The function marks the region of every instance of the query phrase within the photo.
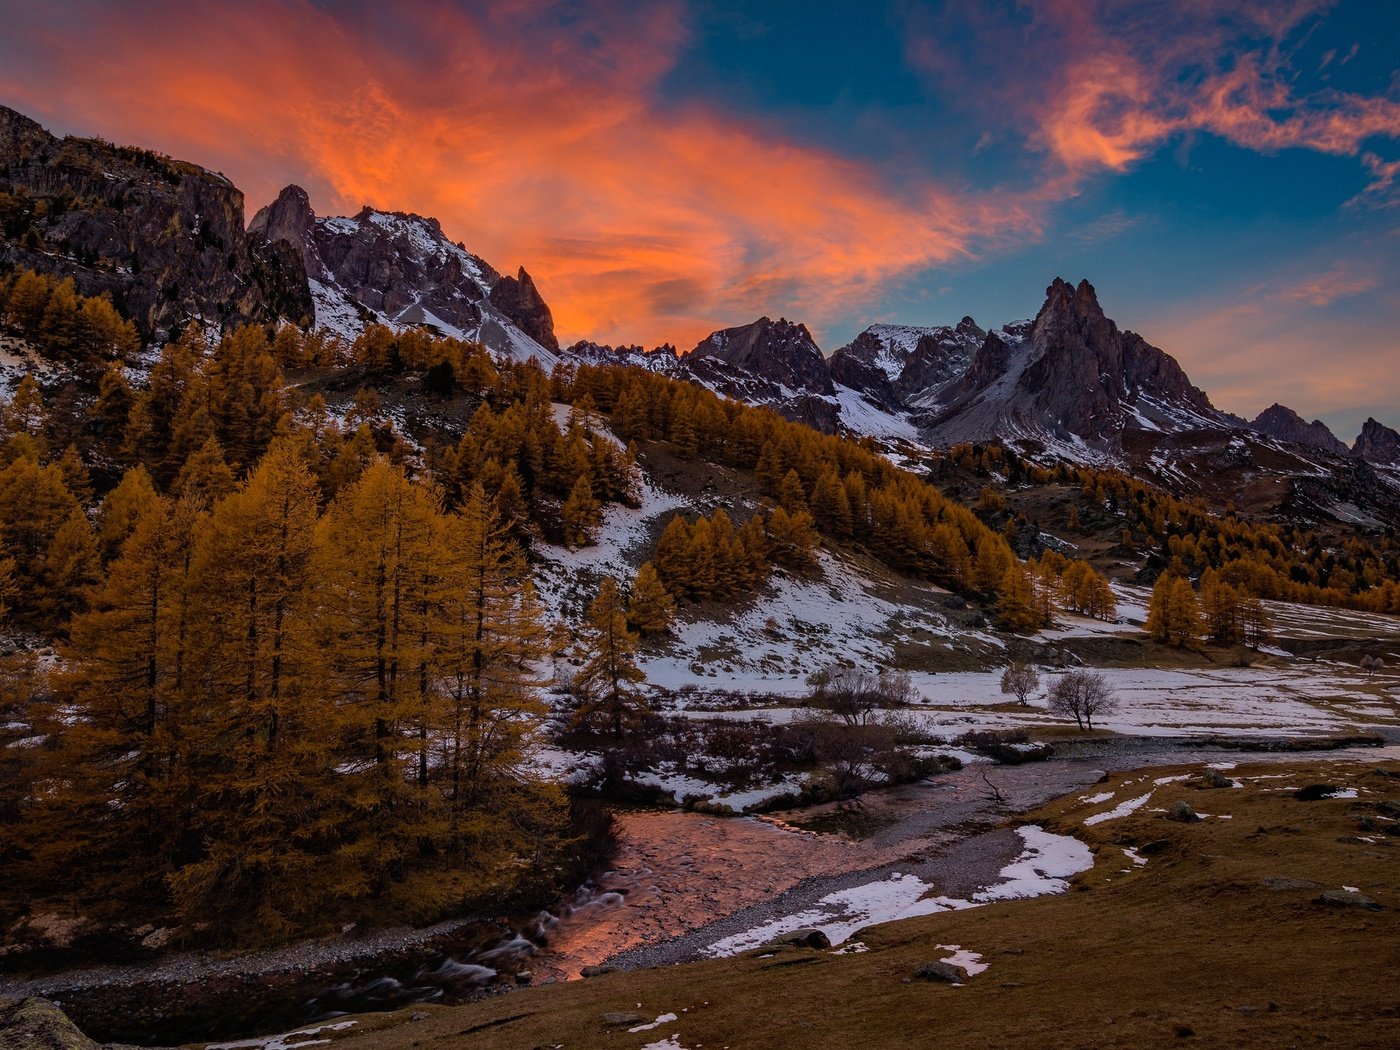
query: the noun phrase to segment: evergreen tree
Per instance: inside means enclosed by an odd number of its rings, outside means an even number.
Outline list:
[[[359,800],[347,796],[350,783],[335,768],[343,760],[335,746],[341,736],[337,711],[328,690],[329,670],[315,635],[311,580],[317,509],[317,485],[293,442],[275,443],[242,488],[220,502],[197,534],[190,573],[191,621],[188,667],[197,708],[190,713],[187,745],[195,759],[195,832],[205,843],[202,858],[181,868],[170,880],[175,903],[190,922],[201,921],[246,940],[282,937],[330,903],[367,893],[369,883],[344,848],[342,825]]]
[[[436,502],[427,491],[409,481],[402,469],[381,458],[374,460],[357,481],[340,493],[320,523],[314,569],[322,604],[316,625],[357,759],[370,765],[362,784],[366,821],[359,858],[377,889],[403,874],[420,841],[433,838],[441,816],[427,787],[427,728],[438,720],[432,681],[432,622],[440,597],[441,581]]]
[[[129,536],[90,600],[90,610],[73,618],[62,688],[71,713],[60,730],[58,758],[67,773],[49,819],[73,832],[50,837],[43,855],[51,870],[80,870],[85,887],[116,906],[138,898],[164,899],[166,879],[190,856],[191,778],[182,741],[185,710],[186,575],[191,553],[194,514],[146,489]]]
[[[634,661],[638,638],[628,629],[626,606],[616,580],[605,576],[594,600],[588,609],[579,645],[585,662],[575,677],[574,688],[578,698],[576,723],[593,729],[606,731],[614,741],[621,741],[625,730],[635,728],[645,710],[644,699],[636,687],[646,677]]]
[[[1005,570],[998,589],[996,610],[998,623],[1006,629],[1014,631],[1032,631],[1040,625],[1041,619],[1036,607],[1034,591],[1029,577],[1024,569],[1018,564],[1013,564]]]
[[[628,608],[628,625],[645,636],[665,633],[675,616],[674,602],[651,562],[646,562],[639,568],[631,587]]]
[[[569,496],[562,506],[560,512],[566,543],[572,547],[586,546],[592,543],[592,531],[601,524],[601,505],[595,497],[589,472],[586,468],[577,477]]]
[[[449,691],[442,722],[444,788],[450,813],[449,844],[455,855],[471,854],[480,864],[491,844],[511,841],[503,832],[513,824],[507,810],[528,735],[540,724],[546,711],[539,697],[538,663],[546,656],[547,637],[522,554],[480,483],[472,486],[461,509],[446,521],[445,547],[452,554],[436,636],[441,670]]]

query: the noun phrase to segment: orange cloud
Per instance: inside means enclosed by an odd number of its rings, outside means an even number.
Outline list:
[[[1306,304],[1317,307],[1325,307],[1339,300],[1362,294],[1379,286],[1381,277],[1374,273],[1358,273],[1346,267],[1339,266],[1328,272],[1311,276],[1294,285],[1281,289],[1270,297],[1273,301]]]
[[[687,37],[683,13],[674,4],[588,5],[573,10],[564,29],[551,9],[523,0],[464,10],[439,1],[365,9],[349,20],[304,0],[254,0],[238,5],[152,4],[140,19],[114,5],[95,4],[49,34],[35,29],[0,81],[0,95],[23,109],[113,138],[144,144],[223,170],[248,192],[250,211],[271,198],[284,182],[303,182],[320,212],[354,210],[364,203],[437,216],[448,233],[503,269],[524,262],[551,303],[562,337],[691,344],[716,326],[772,311],[828,322],[889,279],[966,257],[981,248],[1038,230],[1035,208],[1009,197],[957,193],[930,180],[897,182],[866,166],[701,107],[660,104],[657,86]]]
[[[1357,155],[1368,138],[1400,138],[1400,101],[1333,90],[1300,91],[1283,41],[1305,29],[1330,5],[1326,0],[1244,0],[1226,6],[1209,0],[1125,3],[1120,0],[1048,0],[1031,6],[1017,37],[1010,37],[1005,25],[980,13],[981,5],[967,0],[952,5],[959,23],[978,44],[952,55],[939,41],[962,37],[938,29],[948,20],[915,22],[908,53],[912,62],[949,89],[978,100],[989,118],[1018,125],[1032,146],[1045,152],[1062,170],[1057,185],[1069,193],[1086,176],[1102,171],[1123,172],[1175,135],[1205,131],[1252,150],[1270,152],[1292,147],[1339,155]]]

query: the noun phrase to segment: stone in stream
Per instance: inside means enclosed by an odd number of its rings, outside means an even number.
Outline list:
[[[580,972],[580,976],[584,978],[590,978],[616,972],[616,967],[606,964],[600,965],[592,965],[583,967]]]

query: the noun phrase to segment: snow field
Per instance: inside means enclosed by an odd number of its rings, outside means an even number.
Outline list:
[[[771,920],[715,942],[702,951],[709,957],[729,956],[756,948],[787,932],[810,927],[821,929],[835,946],[843,943],[861,928],[898,920],[975,907],[989,902],[1033,897],[1062,892],[1068,888],[1068,879],[1092,866],[1093,859],[1086,844],[1070,837],[1048,833],[1035,824],[1016,829],[1025,844],[1020,855],[1000,871],[999,882],[973,895],[970,900],[928,895],[933,887],[914,874],[895,872],[879,880],[826,894],[807,909]]]

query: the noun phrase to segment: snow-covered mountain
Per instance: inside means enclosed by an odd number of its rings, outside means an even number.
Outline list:
[[[1003,442],[1035,460],[1114,466],[1182,494],[1305,520],[1383,527],[1400,521],[1400,437],[1373,420],[1352,450],[1337,440],[1320,424],[1309,425],[1289,409],[1274,408],[1252,423],[1216,408],[1170,355],[1108,319],[1088,281],[1075,286],[1057,278],[1046,290],[1046,300],[1035,319],[986,330],[968,316],[952,327],[873,325],[827,358],[802,323],[764,318],[743,326],[718,330],[684,356],[669,347],[647,351],[576,344],[565,358],[626,363],[696,382],[729,397],[764,406],[825,431],[871,436],[916,462],[922,451],[964,442]]]
[[[523,266],[515,277],[501,275],[485,261],[446,237],[438,220],[401,212],[383,212],[366,207],[352,217],[316,217],[304,189],[289,185],[272,204],[257,212],[248,229],[274,243],[290,244],[304,263],[314,308],[314,324],[352,339],[374,322],[399,330],[417,326],[438,335],[479,341],[495,352],[519,360],[534,356],[547,370],[558,362],[558,346],[549,309]]]

